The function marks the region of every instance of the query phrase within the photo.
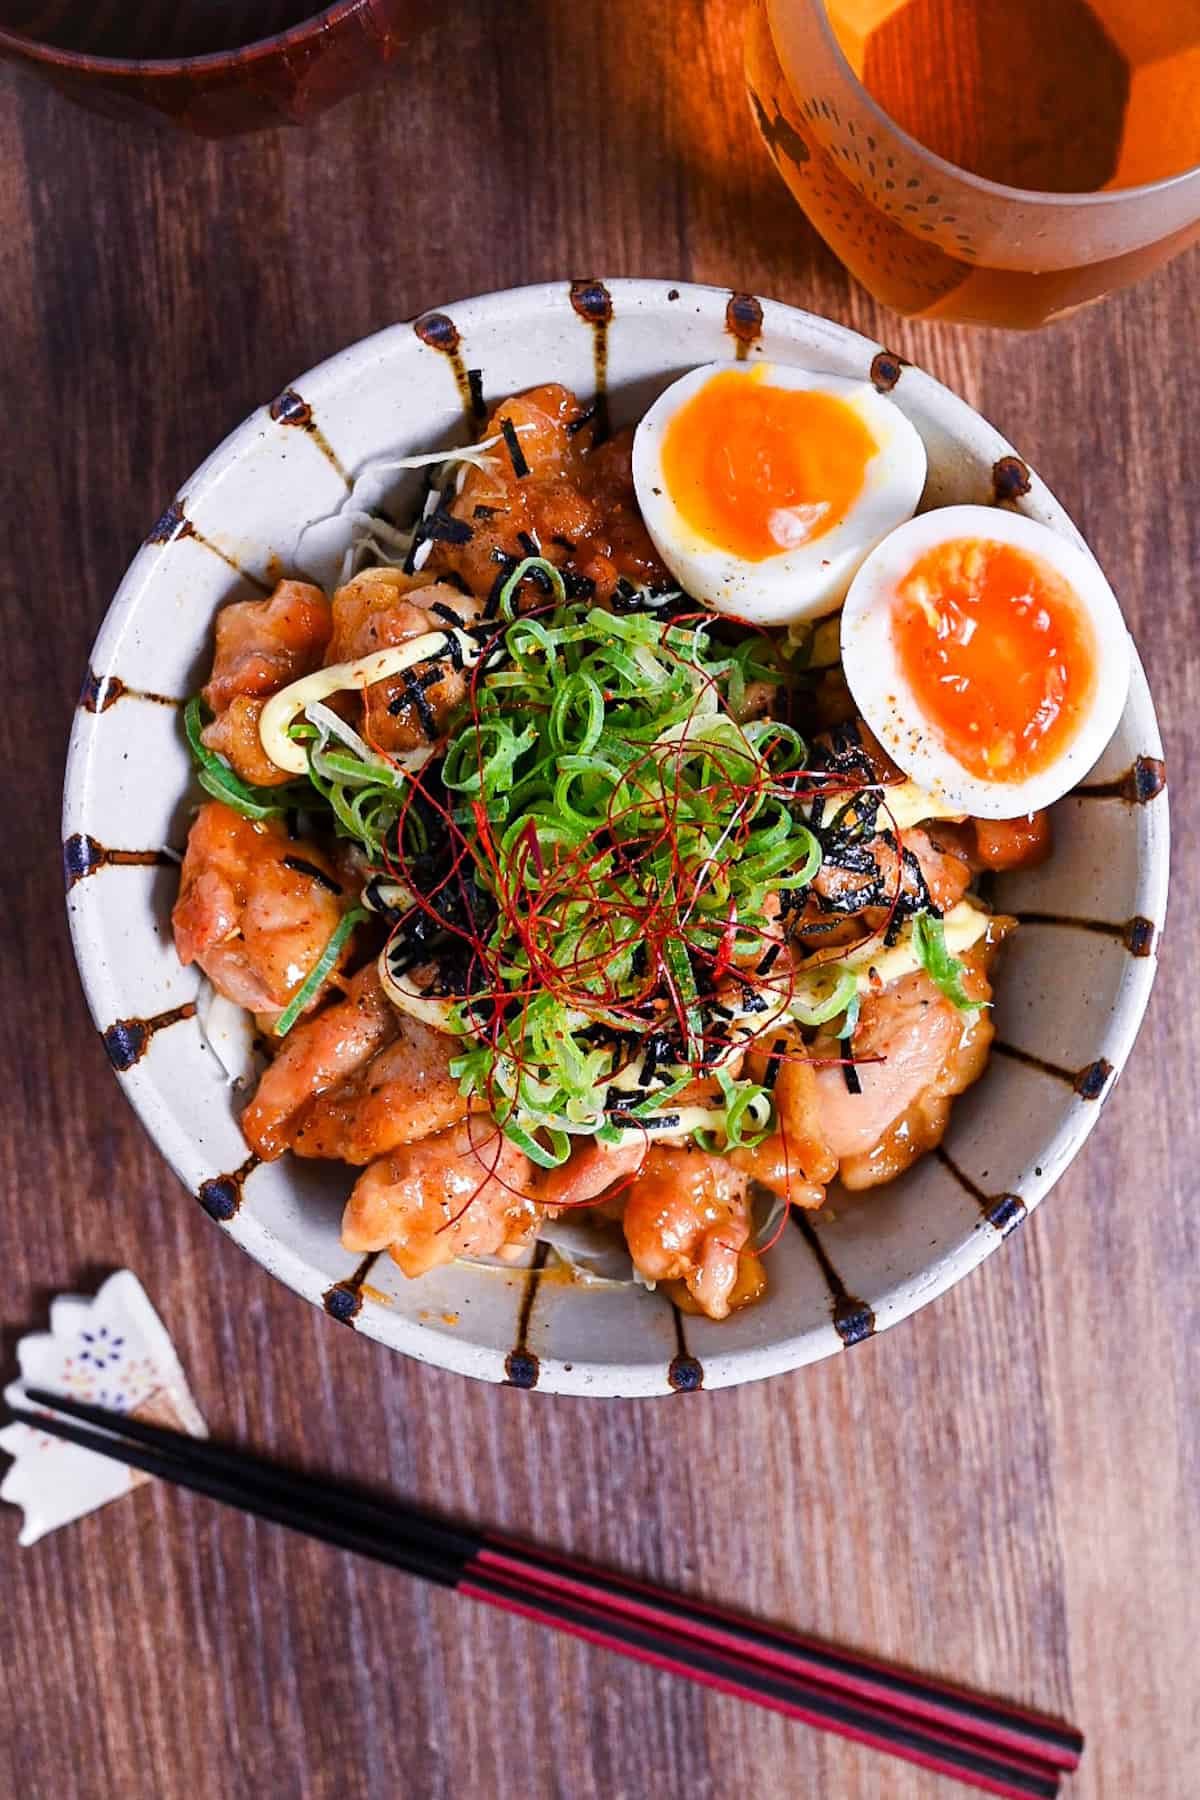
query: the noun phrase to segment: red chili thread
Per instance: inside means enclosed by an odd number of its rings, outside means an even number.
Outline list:
[[[714,991],[726,977],[788,1002],[800,972],[846,955],[846,944],[818,948],[797,965],[785,957],[784,988],[736,960],[740,939],[765,944],[781,940],[752,921],[739,921],[733,896],[714,951],[688,941],[687,930],[708,878],[715,882],[739,859],[760,802],[774,797],[794,803],[876,789],[888,784],[821,770],[768,771],[769,747],[756,748],[729,712],[718,713],[724,737],[710,746],[727,753],[729,728],[735,727],[752,777],[739,784],[724,767],[708,785],[692,786],[682,779],[684,767],[705,749],[705,739],[691,732],[705,689],[721,694],[718,679],[686,658],[698,684],[682,736],[668,745],[650,745],[617,784],[634,796],[619,810],[614,787],[604,816],[609,845],[583,846],[568,855],[557,842],[545,857],[532,816],[518,840],[509,878],[484,801],[472,800],[473,843],[417,771],[408,771],[396,834],[399,860],[384,854],[386,871],[413,891],[414,902],[391,936],[419,909],[447,933],[465,940],[472,951],[470,997],[476,1017],[487,1015],[478,1034],[494,1053],[486,1094],[494,1116],[511,1104],[498,1086],[497,1067],[501,1057],[512,1063],[517,1082],[527,1072],[511,1049],[524,1038],[530,1005],[544,991],[573,1010],[616,1017],[633,1033],[658,1027],[664,1010],[672,1014],[684,1044],[689,1036],[688,1004],[664,957],[667,940],[684,941]],[[496,901],[502,929],[493,935],[499,945],[515,939],[528,962],[528,978],[517,984],[502,971],[500,951],[477,931],[469,904],[464,927],[445,919],[432,902],[472,863]],[[419,793],[442,824],[453,848],[449,870],[427,894],[408,877],[402,851],[405,822]],[[718,849],[691,865],[680,843],[680,810],[686,796],[690,804],[714,795],[736,799]],[[764,1024],[737,1018],[730,1034],[706,1029],[691,1064],[698,1081],[712,1080],[714,1063],[746,1052],[769,1032],[780,1029],[778,1006]],[[596,909],[606,941],[559,962],[563,909],[575,903]],[[612,879],[613,854],[626,824],[635,832],[638,867],[664,849],[669,861],[669,878],[639,883],[632,869],[623,884]],[[646,974],[632,996],[602,979],[607,964],[632,941],[646,945]],[[478,685],[491,653],[509,628],[502,621],[472,665],[469,685],[469,724],[481,725]],[[491,1135],[473,1153],[496,1141],[496,1156],[479,1187],[442,1230],[455,1225],[498,1170],[504,1134],[493,1118]],[[897,842],[897,887],[883,922],[858,943],[887,932],[903,892],[903,841],[886,802]],[[633,1184],[641,1168],[593,1199],[579,1202],[538,1201],[565,1208],[598,1204]],[[506,1018],[515,1003],[520,1009],[520,1032],[506,1031]],[[779,1061],[814,1060],[801,1049],[780,1053]],[[657,653],[684,663],[680,653],[663,639]],[[713,616],[698,612],[673,621],[711,624]],[[485,762],[481,734],[476,737],[481,792]],[[526,611],[523,618],[557,610],[557,602]],[[633,1119],[623,1129],[641,1128],[649,1154],[651,1133]],[[539,880],[535,891],[526,880],[531,862]],[[821,1066],[845,1063],[850,1058],[820,1058]],[[371,747],[398,769],[396,760],[372,742]],[[501,1182],[517,1198],[531,1197]],[[674,765],[673,783],[663,772]]]

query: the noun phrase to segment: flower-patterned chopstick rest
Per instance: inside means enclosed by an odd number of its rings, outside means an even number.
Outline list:
[[[6,1387],[4,1398],[13,1410],[29,1410],[26,1387],[47,1389],[204,1436],[208,1434],[170,1339],[138,1279],[127,1269],[108,1277],[93,1299],[69,1295],[57,1297],[50,1307],[50,1331],[27,1336],[18,1343],[19,1380]],[[128,1492],[149,1478],[116,1462],[45,1435],[35,1424],[14,1423],[0,1431],[0,1448],[14,1459],[0,1486],[0,1499],[22,1508],[25,1517],[18,1541],[25,1545]]]

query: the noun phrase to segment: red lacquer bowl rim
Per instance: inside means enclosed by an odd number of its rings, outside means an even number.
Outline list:
[[[372,5],[372,0],[338,0],[289,29],[235,48],[191,57],[168,59],[143,59],[104,57],[66,50],[0,27],[0,53],[11,53],[24,60],[44,66],[87,74],[172,76],[235,69],[239,70],[277,55],[282,50],[298,48],[322,32]]]

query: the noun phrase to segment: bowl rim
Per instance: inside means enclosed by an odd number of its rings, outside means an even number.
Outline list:
[[[45,67],[95,75],[117,75],[125,77],[168,77],[233,70],[240,72],[284,50],[298,48],[319,29],[324,30],[361,11],[369,11],[374,0],[336,0],[286,29],[232,48],[188,57],[166,58],[132,58],[110,57],[67,49],[0,27],[0,51]]]
[[[1034,1210],[1081,1149],[1126,1062],[1143,1019],[1157,967],[1157,954],[1127,960],[1126,971],[1099,1046],[1114,1071],[1100,1100],[1079,1112],[1066,1097],[1058,1123],[1020,1187],[1027,1213]],[[504,1353],[413,1321],[386,1305],[364,1301],[354,1320],[355,1329],[417,1360],[493,1382],[507,1380]],[[877,1318],[874,1335],[918,1311],[980,1265],[1000,1244],[1003,1234],[986,1226],[950,1247],[916,1274],[896,1277],[870,1299]],[[833,1331],[808,1325],[796,1335],[725,1352],[709,1345],[704,1353],[704,1388],[713,1389],[789,1372],[842,1347]],[[632,1398],[665,1395],[663,1362],[568,1362],[541,1354],[537,1391],[600,1398]],[[192,1196],[212,1171],[171,1111],[135,1067],[120,1084],[155,1145]],[[319,1307],[329,1293],[329,1278],[243,1207],[222,1229],[272,1275]],[[414,318],[450,313],[465,337],[479,323],[501,320],[509,331],[561,304],[570,284],[562,280],[510,288],[428,309]],[[386,363],[402,344],[411,355],[420,344],[410,319],[359,339],[288,383],[316,402],[362,363]],[[666,319],[686,300],[725,316],[732,291],[717,286],[648,278],[604,278],[615,315],[650,305]],[[1155,952],[1161,939],[1169,874],[1169,813],[1165,789],[1152,806],[1136,808],[1148,844],[1138,872],[1137,910],[1155,924]],[[103,675],[157,563],[158,546],[145,545],[132,558],[92,644],[90,667]],[[72,944],[84,991],[97,1027],[122,1016],[118,981],[93,950],[78,914],[68,907]],[[176,491],[194,505],[260,437],[264,408],[259,407],[234,428]],[[80,805],[97,740],[76,713],[64,776],[63,837],[87,829]],[[885,347],[830,319],[763,298],[764,326],[790,319],[871,361]],[[998,458],[1017,454],[1001,433],[954,391],[907,362],[904,379],[926,384],[952,433],[956,417],[986,431]],[[1132,677],[1126,712],[1133,708],[1139,725],[1139,751],[1160,758],[1162,745],[1150,690],[1131,639]],[[1059,502],[1049,497],[1063,530],[1084,541]],[[666,311],[668,292],[677,303]]]

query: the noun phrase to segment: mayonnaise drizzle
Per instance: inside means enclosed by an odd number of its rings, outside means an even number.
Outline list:
[[[902,833],[925,821],[944,820],[961,820],[964,816],[961,805],[952,805],[921,787],[915,781],[907,780],[895,786],[885,786],[882,790],[883,803],[880,809],[880,829],[891,827]]]
[[[447,658],[452,640],[457,642],[464,667],[472,667],[483,654],[484,646],[460,628],[446,628],[421,635],[361,657],[319,669],[290,684],[268,700],[260,716],[259,735],[264,752],[276,766],[292,775],[305,775],[308,765],[304,746],[288,736],[289,729],[310,703],[323,701],[331,695],[347,689],[363,689],[427,660]]]
[[[924,789],[913,780],[893,784],[864,785],[861,791],[873,808],[879,796],[878,829],[895,829],[902,833],[925,821],[946,820],[960,820],[965,816],[960,805],[953,805]],[[849,797],[843,790],[831,789],[826,803],[841,808]],[[805,803],[799,809],[806,818],[811,814],[811,803]],[[854,813],[849,813],[846,822],[851,826],[854,822]]]
[[[452,1014],[457,1001],[453,998],[426,994],[407,984],[404,977],[396,975],[389,966],[388,953],[386,947],[378,959],[378,969],[382,988],[390,1001],[400,1011],[439,1032],[455,1036]]]
[[[845,956],[806,975],[803,971],[795,979],[794,998],[814,1007],[829,996],[841,972],[848,968],[855,972],[859,993],[865,995],[891,985],[922,966],[913,941],[912,924],[908,922],[898,943],[884,947],[878,937],[848,951]],[[958,955],[972,947],[984,937],[991,921],[991,915],[964,899],[944,915],[943,926],[946,948],[952,954]]]

